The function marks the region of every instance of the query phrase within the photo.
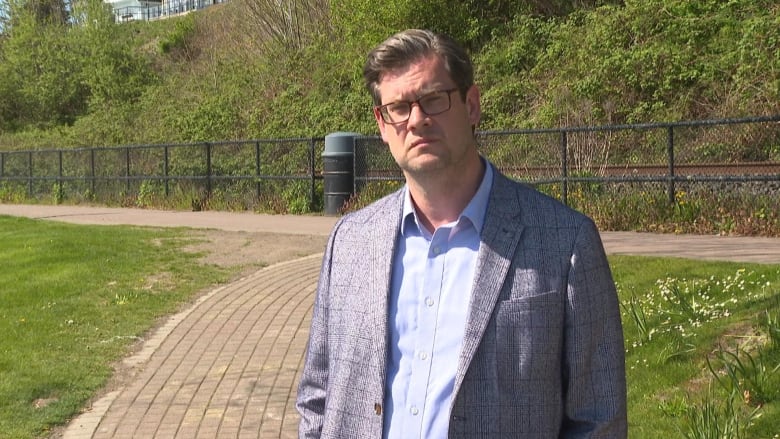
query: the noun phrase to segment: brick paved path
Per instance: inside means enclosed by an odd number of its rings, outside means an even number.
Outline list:
[[[130,365],[140,365],[141,369],[130,385],[120,391],[109,394],[88,412],[73,421],[64,435],[65,439],[114,438],[297,438],[297,415],[294,406],[298,372],[302,365],[321,255],[307,257],[267,267],[243,279],[215,290],[202,298],[188,310],[175,316],[146,343],[144,351],[127,360]]]

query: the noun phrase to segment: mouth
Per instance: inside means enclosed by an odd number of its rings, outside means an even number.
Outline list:
[[[415,149],[424,147],[429,146],[435,142],[435,139],[429,138],[422,138],[416,140],[411,143],[410,149]]]

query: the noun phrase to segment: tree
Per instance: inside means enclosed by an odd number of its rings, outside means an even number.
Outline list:
[[[130,42],[126,36],[124,25],[115,22],[112,7],[101,0],[78,0],[74,5],[73,21],[74,27],[72,35],[78,55],[87,62],[87,67],[83,68],[82,79],[89,92],[89,104],[93,107],[112,104],[120,105],[135,100],[152,77],[150,71],[142,58],[134,53]]]
[[[0,76],[4,83],[0,90],[0,99],[6,103],[0,108],[0,125],[7,127],[17,127],[29,124],[47,126],[72,123],[77,115],[82,114],[86,107],[86,90],[80,78],[82,61],[77,57],[68,34],[69,24],[64,21],[63,2],[52,2],[48,5],[12,0],[7,5],[8,20],[5,29],[5,39],[0,50]]]
[[[69,16],[68,8],[64,0],[27,0],[24,4],[26,9],[27,9],[31,12],[37,23],[42,24],[64,25],[68,23]]]
[[[91,109],[98,111],[108,105],[123,105],[137,98],[151,77],[144,59],[134,53],[125,29],[115,22],[112,8],[100,0],[77,0],[70,9],[63,0],[7,0],[9,18],[5,30],[5,38],[0,49],[0,79],[0,127],[10,130],[22,129],[29,126],[47,127],[72,124]]]

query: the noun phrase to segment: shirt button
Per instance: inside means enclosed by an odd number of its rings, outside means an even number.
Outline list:
[[[410,410],[410,413],[415,416],[418,415],[419,411],[417,407],[416,406],[412,406]]]
[[[426,297],[425,302],[425,303],[428,307],[432,307],[434,304],[434,300],[430,297]]]
[[[439,255],[441,252],[441,248],[439,246],[435,246],[434,245],[433,250],[434,255]]]
[[[426,352],[420,352],[418,355],[419,359],[422,360],[427,360],[428,357]]]

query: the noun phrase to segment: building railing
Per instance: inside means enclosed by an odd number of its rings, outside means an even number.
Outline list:
[[[566,204],[573,187],[592,184],[663,193],[672,203],[678,191],[697,185],[724,191],[747,186],[752,191],[780,195],[780,115],[763,117],[646,124],[478,132],[477,136],[482,154],[510,177],[541,188],[555,188],[555,194]],[[152,194],[159,197],[189,196],[201,203],[215,196],[239,198],[247,208],[253,208],[259,199],[277,198],[279,204],[296,197],[307,197],[311,209],[322,199],[324,137],[304,138],[56,149],[0,152],[0,192],[22,191],[30,198],[48,197],[55,191],[65,197],[115,201],[119,198],[137,198]],[[355,192],[369,185],[403,181],[403,175],[386,147],[378,136],[357,136],[354,141]]]
[[[188,12],[203,9],[213,5],[226,2],[228,0],[171,0],[157,5],[126,7],[114,9],[115,18],[116,22],[125,22],[137,20],[146,21],[154,20],[182,14]]]

